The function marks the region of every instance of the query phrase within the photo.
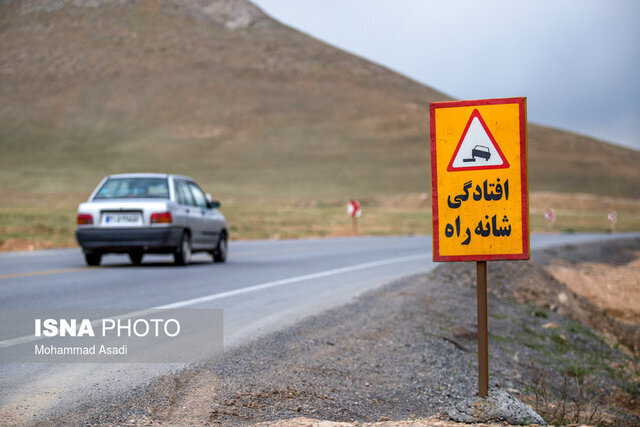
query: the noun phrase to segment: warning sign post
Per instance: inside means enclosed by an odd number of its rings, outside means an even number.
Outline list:
[[[433,231],[433,261],[477,261],[479,395],[484,398],[488,390],[487,270],[487,260],[518,260],[529,259],[530,253],[529,243],[526,98],[509,98],[471,101],[457,101],[430,104]]]
[[[433,261],[466,261],[524,259],[529,259],[529,243],[526,126],[526,98],[510,98],[486,100],[432,103],[430,107],[431,129],[431,151],[433,226]]]

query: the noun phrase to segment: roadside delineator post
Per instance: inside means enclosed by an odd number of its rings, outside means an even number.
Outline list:
[[[617,213],[614,209],[613,211],[609,212],[607,216],[608,219],[611,225],[611,233],[614,233],[615,231],[615,225],[617,221]]]
[[[433,258],[434,262],[449,261],[475,261],[477,274],[478,364],[478,395],[483,398],[487,397],[489,381],[488,358],[487,260],[525,260],[530,258],[529,239],[526,98],[486,99],[485,100],[432,103],[430,108],[433,241]]]
[[[350,200],[347,206],[348,215],[352,218],[352,230],[354,234],[358,234],[358,219],[361,215],[361,206],[359,200]]]
[[[554,210],[550,208],[549,208],[545,210],[545,220],[547,221],[550,231],[554,230],[553,229],[553,223],[555,222],[556,218]]]

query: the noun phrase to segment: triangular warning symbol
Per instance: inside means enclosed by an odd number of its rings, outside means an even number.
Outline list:
[[[493,169],[509,168],[509,164],[478,110],[476,108],[470,117],[450,162],[446,171]]]

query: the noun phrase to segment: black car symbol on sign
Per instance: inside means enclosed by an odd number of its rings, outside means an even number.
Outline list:
[[[485,146],[477,145],[472,149],[472,157],[463,159],[463,162],[475,162],[477,157],[483,158],[486,162],[490,159],[491,155],[489,148]]]

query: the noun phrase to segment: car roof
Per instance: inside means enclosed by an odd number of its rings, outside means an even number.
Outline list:
[[[122,174],[115,174],[109,175],[105,178],[168,178],[170,177],[183,179],[193,181],[193,179],[187,176],[171,174],[149,173],[126,173]]]

